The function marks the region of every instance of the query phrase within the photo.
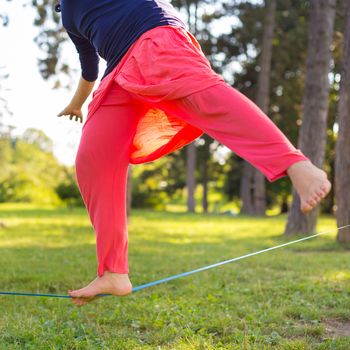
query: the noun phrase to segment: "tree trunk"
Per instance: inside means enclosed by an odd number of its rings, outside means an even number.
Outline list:
[[[256,104],[268,115],[269,100],[270,80],[273,35],[275,23],[275,18],[276,0],[265,0],[266,11],[261,54],[259,63],[260,69],[257,83],[256,100]],[[243,208],[242,212],[248,214],[264,216],[266,211],[266,180],[264,175],[257,169],[248,164],[243,167],[243,173],[241,189],[242,193],[245,195],[242,199],[243,204]],[[252,186],[252,191],[248,190],[248,188],[243,188],[243,186]],[[249,178],[253,180],[252,184],[250,184]],[[250,198],[250,193],[252,197]]]
[[[202,165],[202,186],[203,190],[202,197],[202,203],[203,213],[207,213],[208,211],[208,170],[207,168],[208,164],[208,160],[206,156],[206,154]],[[208,149],[204,150],[207,151],[207,150]]]
[[[203,194],[202,203],[203,213],[208,213],[208,176],[207,161],[203,162],[202,182],[203,190]]]
[[[132,165],[130,164],[128,168],[127,185],[127,216],[129,217],[130,213],[131,215],[132,201]]]
[[[187,185],[187,211],[191,212],[195,212],[195,198],[194,198],[196,183],[195,175],[196,163],[196,148],[194,142],[186,146],[187,164],[187,175],[186,179]],[[188,14],[188,25],[191,29],[191,18],[190,3],[186,1],[187,8]],[[195,26],[192,33],[196,36],[197,32],[197,20],[195,17]],[[197,8],[198,4],[195,4],[196,8],[195,12],[195,16],[197,16]]]
[[[195,212],[195,201],[194,197],[196,184],[195,176],[196,160],[196,148],[194,143],[192,143],[186,146],[187,170],[186,182],[187,192],[187,211],[191,212]]]
[[[350,224],[350,209],[348,201],[350,197],[350,136],[349,138],[350,130],[350,5],[349,1],[346,5],[346,23],[344,37],[344,54],[343,63],[340,86],[340,94],[338,108],[338,119],[337,121],[339,126],[336,144],[335,173],[335,192],[337,228],[345,225]],[[339,231],[338,229],[337,242],[350,244],[350,226]]]
[[[335,211],[335,201],[334,203],[335,197],[335,190],[334,186],[332,186],[330,191],[326,198],[323,200],[322,211],[325,214],[333,215],[335,214],[334,209]],[[329,180],[333,185],[335,182],[335,160],[334,158],[330,160],[329,165]]]
[[[330,68],[331,51],[330,50],[333,34],[336,0],[311,0],[311,12],[308,39],[308,48],[306,74],[305,87],[303,101],[303,119],[300,131],[298,143],[298,147],[318,168],[323,168],[325,152],[328,110],[329,98],[329,85],[328,76]],[[303,214],[300,210],[300,199],[294,188],[293,190],[293,199],[290,212],[284,234],[289,236],[299,233],[310,234],[315,232],[316,222],[319,212],[319,205],[307,215]]]
[[[240,188],[240,196],[242,203],[241,209],[240,210],[240,214],[250,215],[254,215],[253,196],[254,189],[253,185],[254,167],[248,162],[245,161],[241,164],[243,164],[243,168],[242,172]]]
[[[283,214],[288,212],[289,208],[288,202],[288,198],[287,196],[283,196],[282,201],[280,208],[280,214]]]

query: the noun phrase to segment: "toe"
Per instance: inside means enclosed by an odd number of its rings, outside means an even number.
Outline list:
[[[304,214],[307,213],[312,210],[312,205],[308,202],[310,201],[303,201],[302,199],[301,204],[301,210]]]
[[[94,297],[96,294],[95,290],[93,289],[87,289],[87,290],[82,291],[80,296],[85,299],[89,299]]]
[[[69,295],[76,297],[78,297],[82,290],[83,289],[78,289],[80,290],[70,290],[68,291]]]
[[[89,298],[93,296],[93,294],[89,289],[83,288],[82,289],[76,290],[71,292],[70,294],[72,297],[79,298]]]
[[[316,193],[319,198],[322,199],[325,197],[325,192],[323,191],[317,191]]]
[[[330,191],[331,187],[332,187],[331,182],[328,181],[321,186],[322,191],[326,194]]]
[[[313,208],[316,204],[316,203],[313,199],[309,199],[307,202],[310,207]]]
[[[315,202],[315,205],[319,203],[321,199],[316,193],[313,197],[313,201]]]
[[[302,205],[301,211],[305,214],[309,213],[312,209],[313,208],[309,205],[307,204],[303,206]]]

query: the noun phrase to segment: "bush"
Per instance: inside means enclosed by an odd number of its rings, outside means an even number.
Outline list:
[[[166,192],[162,191],[140,191],[139,186],[133,186],[132,197],[132,207],[137,208],[148,208],[160,210],[165,210],[166,206],[165,204],[169,202],[169,198]]]
[[[0,202],[21,202],[41,204],[46,205],[46,204],[53,205],[61,205],[62,201],[54,190],[34,175],[29,174],[25,172],[14,172],[8,177],[0,182]]]
[[[84,206],[84,203],[80,192],[78,187],[75,182],[66,182],[68,181],[60,183],[56,188],[55,187],[56,192],[60,198],[68,207],[77,206]]]

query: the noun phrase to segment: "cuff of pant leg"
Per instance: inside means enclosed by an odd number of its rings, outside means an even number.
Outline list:
[[[302,161],[307,161],[305,160],[311,161],[309,158],[302,154],[297,154],[296,157],[290,160],[284,166],[284,170],[272,176],[267,176],[268,181],[270,182],[274,182],[279,179],[284,177],[288,176],[287,169],[292,165],[297,162]],[[299,152],[301,151],[299,150],[298,150]]]
[[[99,268],[97,272],[98,276],[101,277],[102,277],[105,271],[107,271],[111,273],[124,274],[129,274],[129,269],[120,269],[110,268],[104,267],[106,268]]]

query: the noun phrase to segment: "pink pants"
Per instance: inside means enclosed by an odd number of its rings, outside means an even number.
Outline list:
[[[129,273],[128,258],[128,240],[126,202],[126,191],[128,167],[132,159],[134,163],[140,163],[156,159],[183,146],[204,132],[224,145],[258,169],[271,182],[287,175],[286,169],[295,162],[308,159],[300,150],[296,149],[286,137],[268,117],[249,99],[219,78],[209,66],[194,38],[179,28],[160,27],[150,31],[135,44],[115,72],[103,80],[94,97],[103,91],[105,94],[96,107],[93,103],[89,106],[88,118],[84,125],[76,158],[76,172],[79,188],[96,234],[96,245],[98,264],[98,275],[102,276],[105,270],[118,273]],[[191,66],[203,70],[214,79],[207,87],[207,79],[190,91],[186,90],[187,85],[181,79],[175,80],[180,92],[178,96],[167,97],[167,89],[171,88],[170,94],[175,88],[164,86],[152,94],[146,89],[151,85],[142,78],[143,90],[133,88],[131,74],[133,78],[138,77],[139,71],[128,66],[146,45],[159,60],[166,47],[178,45],[177,49],[192,55]],[[138,162],[136,158],[138,141],[145,137],[142,156]],[[167,135],[165,130],[177,130],[166,139],[166,143],[157,143],[160,134]],[[153,77],[149,70],[145,70],[146,78]],[[170,75],[177,70],[173,64],[170,68]],[[168,120],[172,128],[165,128]],[[161,81],[152,81],[154,87]],[[163,82],[167,77],[159,75]],[[108,92],[102,90],[108,85]],[[156,122],[161,123],[154,129]],[[146,40],[153,37],[153,41]],[[163,46],[159,45],[161,39]],[[185,46],[180,45],[186,41]],[[125,77],[130,77],[126,82]],[[160,113],[151,114],[155,111]]]

